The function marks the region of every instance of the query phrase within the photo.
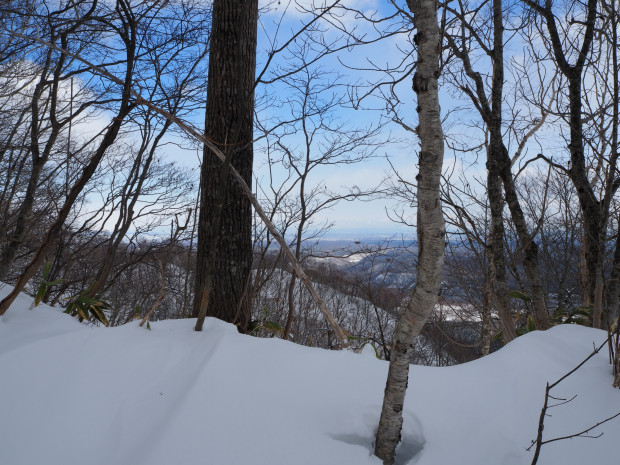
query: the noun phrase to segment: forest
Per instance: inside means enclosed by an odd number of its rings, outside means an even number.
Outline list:
[[[86,325],[120,327],[137,321],[142,328],[164,320],[181,320],[198,333],[213,317],[232,324],[242,334],[325,349],[367,351],[390,364],[374,452],[387,465],[396,462],[410,365],[449,366],[481,359],[527,334],[567,325],[590,327],[607,335],[611,385],[620,386],[619,314],[620,300],[620,170],[618,163],[620,108],[619,21],[617,0],[362,0],[1,0],[0,9],[0,319],[26,292],[39,305],[58,308]],[[339,227],[359,220],[360,229],[334,242]]]

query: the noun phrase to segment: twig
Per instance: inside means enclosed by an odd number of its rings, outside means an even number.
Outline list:
[[[614,334],[609,334],[605,341],[593,350],[592,353],[573,369],[564,375],[551,385],[547,381],[545,392],[545,396],[539,419],[537,435],[536,439],[531,441],[531,445],[525,450],[530,451],[534,445],[536,446],[531,465],[536,465],[539,457],[542,445],[565,439],[570,439],[574,437],[579,437],[596,438],[601,436],[602,434],[595,436],[587,436],[586,433],[606,422],[620,416],[620,412],[578,433],[573,434],[544,441],[543,438],[544,422],[548,409],[554,407],[568,403],[575,399],[576,395],[568,400],[554,397],[550,394],[550,390],[575,372],[602,349],[611,339]],[[561,400],[563,402],[549,406],[549,398],[556,400]]]
[[[603,420],[578,433],[573,434],[544,441],[540,444],[546,444],[557,441],[566,439],[570,439],[575,437],[596,438],[603,436],[603,431],[597,435],[593,436],[585,435],[592,430],[601,425],[620,416],[620,412],[617,413]]]

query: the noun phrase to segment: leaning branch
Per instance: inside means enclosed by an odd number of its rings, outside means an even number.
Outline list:
[[[231,166],[230,173],[237,182],[243,193],[247,196],[255,210],[283,250],[298,276],[306,286],[326,319],[334,331],[342,347],[347,347],[348,343],[343,331],[329,311],[325,303],[318,294],[310,279],[303,269],[281,234],[277,230],[243,178],[235,168]],[[223,163],[226,159],[224,153],[210,140],[202,134],[199,130],[146,99],[137,91],[130,89],[131,96],[135,98],[137,104],[144,105],[175,124],[187,134],[207,146]],[[108,71],[96,66],[77,54],[73,53],[54,44],[45,41],[39,38],[34,38],[24,34],[4,28],[8,32],[17,37],[34,41],[46,47],[50,48],[70,57],[84,64],[95,73],[107,78],[117,84],[123,85],[123,81]]]

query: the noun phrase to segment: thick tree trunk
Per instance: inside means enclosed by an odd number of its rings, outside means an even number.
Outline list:
[[[417,31],[418,56],[417,67],[413,80],[413,88],[418,98],[419,127],[418,132],[421,142],[417,194],[418,198],[417,219],[418,243],[419,250],[416,286],[395,330],[389,370],[374,452],[387,465],[393,464],[397,445],[400,440],[403,419],[402,413],[408,380],[410,357],[416,338],[435,306],[441,286],[444,254],[445,228],[440,197],[440,182],[444,148],[438,93],[439,56],[441,48],[440,32],[437,22],[436,2],[432,0],[408,0],[408,5],[412,13]]]
[[[597,276],[601,268],[603,248],[607,219],[601,209],[601,203],[596,197],[588,178],[583,145],[581,72],[569,73],[570,142],[569,146],[571,161],[571,167],[568,173],[576,190],[581,209],[584,233],[583,239],[585,260],[585,277],[584,304],[593,307],[593,327],[600,328],[601,316],[601,300],[597,298],[597,279],[602,285],[602,280]]]
[[[251,316],[249,302],[246,289],[252,261],[251,235],[252,217],[250,201],[232,178],[222,175],[222,164],[215,154],[205,146],[201,171],[202,191],[198,231],[196,281],[193,314],[198,316],[202,310],[208,316],[219,318],[237,325],[243,331],[248,329]],[[258,0],[215,0],[213,4],[213,14],[209,64],[205,134],[226,156],[248,185],[252,183],[254,85],[255,77]],[[216,237],[217,248],[212,271],[208,272],[207,267],[208,247]],[[223,200],[218,194],[221,182],[226,183]],[[215,230],[216,222],[220,226]],[[214,221],[219,214],[219,221]]]

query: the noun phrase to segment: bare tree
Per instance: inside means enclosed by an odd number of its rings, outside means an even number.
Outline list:
[[[407,4],[413,15],[412,21],[416,31],[415,41],[418,47],[417,67],[413,79],[413,88],[418,98],[417,107],[419,118],[418,134],[421,142],[417,180],[417,227],[419,254],[416,285],[410,300],[398,322],[394,335],[389,369],[380,421],[375,446],[375,454],[387,465],[394,463],[396,447],[400,440],[402,424],[402,413],[408,380],[410,356],[414,341],[434,308],[441,286],[443,268],[445,228],[440,197],[440,183],[444,149],[444,140],[441,122],[438,95],[438,83],[441,36],[437,20],[437,3],[431,0],[408,0]]]
[[[293,121],[273,131],[265,130],[269,153],[270,173],[284,169],[287,173],[284,181],[276,193],[273,213],[283,217],[284,230],[280,232],[285,235],[287,229],[294,228],[291,244],[297,260],[302,263],[307,253],[302,255],[304,244],[318,239],[330,224],[315,224],[317,215],[342,201],[358,200],[370,195],[371,191],[363,192],[356,186],[342,187],[340,192],[334,192],[322,183],[317,181],[314,172],[322,168],[360,163],[373,155],[382,142],[376,138],[380,130],[380,126],[357,128],[337,118],[334,113],[346,104],[346,97],[339,89],[338,77],[320,70],[301,65],[301,70],[295,75],[286,77],[282,81],[286,86],[287,101]],[[298,277],[293,269],[289,285],[289,307],[283,334],[284,339],[288,339],[295,314],[294,294]]]
[[[491,280],[495,290],[495,298],[504,330],[504,337],[508,341],[516,337],[513,318],[509,308],[509,293],[506,252],[504,244],[506,235],[503,215],[504,205],[507,204],[524,256],[523,263],[528,278],[534,316],[538,329],[546,329],[549,325],[546,301],[541,281],[537,243],[534,236],[530,231],[522,207],[511,168],[514,162],[511,158],[504,140],[503,129],[502,109],[505,98],[504,85],[505,80],[504,63],[504,38],[505,18],[511,14],[500,0],[495,0],[489,3],[469,6],[466,2],[446,9],[454,16],[454,25],[446,29],[446,36],[452,52],[460,61],[463,67],[460,73],[467,77],[468,83],[461,77],[457,85],[470,99],[480,114],[488,132],[487,159],[487,189],[491,214],[490,257]],[[493,71],[488,84],[481,72],[475,69],[470,56],[478,50],[472,50],[473,43],[488,56]],[[491,30],[480,29],[479,23],[484,24],[484,6],[491,7]],[[531,129],[518,144],[522,147],[533,134]],[[510,26],[518,30],[519,24]],[[539,124],[532,129],[540,128]]]
[[[583,225],[583,239],[585,262],[584,304],[593,308],[593,327],[603,327],[604,269],[604,256],[610,205],[619,185],[616,168],[618,155],[617,149],[608,156],[604,157],[607,161],[607,168],[602,176],[593,175],[588,161],[585,125],[589,120],[584,113],[584,102],[588,97],[584,89],[584,81],[596,44],[597,29],[602,28],[597,22],[600,18],[598,0],[589,0],[585,3],[577,2],[562,13],[567,21],[560,20],[556,6],[549,0],[542,1],[524,0],[541,21],[540,28],[545,27],[546,34],[540,34],[555,64],[567,82],[568,90],[566,116],[569,129],[568,146],[570,162],[568,167],[553,162],[550,158],[540,155],[569,177],[576,191],[581,210]],[[616,50],[617,44],[613,43],[610,50]],[[616,86],[614,100],[618,99]],[[614,24],[609,31],[618,27]],[[613,76],[615,69],[609,69]],[[601,186],[597,185],[601,179]]]
[[[27,283],[34,275],[45,260],[48,251],[62,230],[64,224],[71,211],[73,205],[90,179],[91,179],[107,150],[114,142],[125,118],[133,108],[130,91],[131,87],[136,49],[136,38],[137,20],[136,15],[123,0],[119,0],[113,13],[107,12],[119,22],[123,27],[119,29],[121,41],[125,49],[125,65],[124,86],[117,112],[87,164],[83,168],[80,178],[75,182],[67,196],[63,206],[59,211],[56,220],[48,231],[33,258],[19,277],[12,291],[0,304],[0,314],[4,314],[12,302],[23,289]],[[54,39],[61,43],[55,45],[66,50],[68,34],[83,24],[83,17],[79,16],[76,22],[60,28],[61,32]],[[75,8],[75,12],[84,13],[86,18],[93,16],[96,10],[97,3],[93,2],[90,9],[83,12]],[[98,20],[105,22],[111,19],[105,16],[98,16]],[[67,54],[61,53],[61,63],[67,58]],[[34,143],[33,148],[35,155],[38,150],[38,144]],[[52,47],[47,47],[50,53],[58,51]],[[61,19],[60,24],[65,24]]]

